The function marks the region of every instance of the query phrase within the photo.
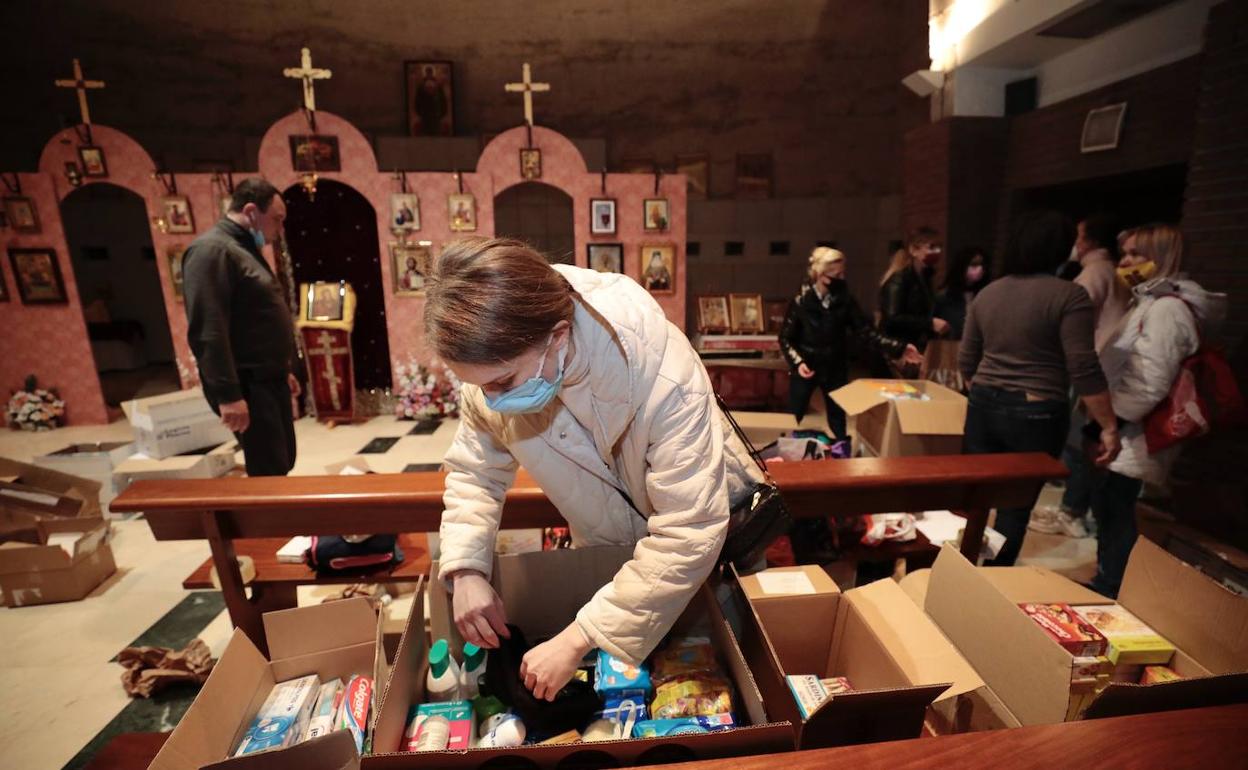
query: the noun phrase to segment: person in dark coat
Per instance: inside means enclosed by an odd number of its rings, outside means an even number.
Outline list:
[[[883,333],[913,345],[922,353],[931,339],[945,335],[949,329],[948,321],[934,316],[935,298],[933,278],[941,257],[942,249],[938,234],[930,228],[920,227],[907,238],[904,249],[895,254],[892,263],[881,280],[879,296],[880,328]]]
[[[933,316],[949,323],[948,339],[961,340],[968,306],[981,289],[989,283],[990,278],[986,256],[982,248],[969,246],[958,250],[952,257],[948,266],[944,288],[937,294]]]

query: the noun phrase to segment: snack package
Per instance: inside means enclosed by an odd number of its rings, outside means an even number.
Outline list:
[[[303,740],[309,740],[327,734],[335,729],[334,722],[344,698],[345,688],[342,679],[335,679],[321,686]]]
[[[630,695],[647,696],[651,689],[651,679],[647,668],[644,663],[640,666],[633,666],[614,657],[604,650],[599,650],[598,663],[595,671],[594,690],[605,698],[611,696],[622,697]]]
[[[1091,677],[1110,676],[1115,668],[1106,656],[1084,656],[1073,658],[1071,677],[1072,682]]]
[[[285,748],[298,742],[303,736],[320,688],[319,678],[313,674],[296,679],[275,684],[242,739],[235,753],[235,757],[271,750]]]
[[[338,715],[335,729],[347,729],[352,733],[358,752],[363,753],[365,736],[367,732],[368,717],[372,702],[373,681],[371,677],[360,675],[352,675],[346,685],[341,708]]]
[[[1175,646],[1119,604],[1102,605],[1084,605],[1076,608],[1079,615],[1108,640],[1107,658],[1116,665],[1133,665],[1168,664],[1175,652]]]
[[[730,713],[732,709],[731,686],[725,679],[716,675],[697,675],[676,678],[657,687],[651,706],[652,719],[669,719],[680,717],[705,716]]]
[[[848,678],[843,676],[827,678],[820,679],[820,682],[829,696],[849,692],[853,690],[852,684]]]
[[[690,637],[675,640],[662,650],[655,653],[652,659],[652,681],[657,685],[679,676],[686,676],[702,673],[716,673],[718,669],[714,649],[709,640],[703,637]]]
[[[1018,606],[1058,644],[1076,657],[1099,656],[1105,654],[1107,645],[1104,636],[1078,614],[1070,605],[1058,603],[1047,604],[1033,603],[1023,603]]]
[[[830,695],[819,677],[812,675],[787,675],[786,680],[798,706],[802,719],[808,719]]]
[[[726,713],[721,714],[668,719],[658,719],[639,722],[634,726],[632,738],[652,738],[686,734],[708,733],[731,729],[736,725],[733,716]]]
[[[1167,666],[1153,665],[1144,667],[1139,683],[1143,685],[1154,684],[1160,682],[1174,681],[1184,678]]]

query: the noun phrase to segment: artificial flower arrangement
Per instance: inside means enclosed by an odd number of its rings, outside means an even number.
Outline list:
[[[32,374],[27,377],[23,389],[13,393],[7,404],[6,416],[8,425],[15,429],[39,431],[53,429],[64,424],[65,404],[55,389],[39,388],[36,377]]]
[[[435,371],[412,360],[406,365],[399,365],[396,369],[398,387],[395,394],[397,398],[395,408],[396,416],[402,419],[418,420],[445,417],[458,417],[461,382],[449,368],[442,367]]]

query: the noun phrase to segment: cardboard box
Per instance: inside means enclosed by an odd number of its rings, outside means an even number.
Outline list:
[[[116,466],[135,452],[134,442],[109,442],[107,443],[95,443],[73,444],[51,453],[35,457],[32,462],[39,466],[85,478],[98,482],[101,486],[100,493],[100,504],[106,506],[119,492],[114,489],[113,472]]]
[[[51,469],[0,457],[0,483],[16,483],[77,501],[77,511],[74,515],[86,518],[99,518],[103,516],[100,502],[101,486],[99,482]],[[0,510],[5,507],[4,501],[0,498]]]
[[[738,579],[744,601],[742,642],[772,719],[786,719],[797,726],[798,747],[803,749],[863,742],[919,737],[926,720],[940,733],[1014,726],[1015,721],[965,659],[890,578],[841,593],[817,566],[768,570]],[[820,678],[847,676],[855,690],[831,697],[804,719],[785,677],[812,674]],[[805,589],[787,595],[767,586],[772,575],[805,574],[814,591]]]
[[[152,458],[141,453],[133,455],[118,465],[114,475],[114,483],[117,490],[122,491],[135,481],[145,479],[188,479],[220,477],[230,472],[236,465],[235,454],[237,447],[232,441],[216,447],[204,453],[194,453],[159,459]]]
[[[15,607],[81,600],[116,571],[115,561],[108,540],[111,526],[101,519],[66,518],[39,521],[40,544],[9,542],[0,544],[0,590],[7,606]]]
[[[381,642],[382,622],[364,597],[356,598],[264,614],[263,619],[270,655],[267,660],[241,630],[236,629],[225,650],[197,696],[152,763],[149,770],[194,770],[198,768],[310,768],[314,770],[342,770],[359,767],[360,761],[353,737],[344,729],[280,750],[236,758],[231,757],[275,683],[317,673],[322,682],[362,674],[374,677],[374,714],[380,698],[375,687],[389,677]]]
[[[575,767],[581,758],[596,760],[590,766],[628,766],[653,763],[663,758],[702,759],[788,751],[793,749],[792,728],[787,724],[768,724],[761,697],[733,635],[708,587],[702,587],[678,622],[677,629],[709,635],[735,687],[734,705],[741,728],[717,733],[624,740],[587,744],[579,743],[430,754],[399,752],[409,706],[423,700],[428,648],[421,602],[417,600],[399,646],[378,719],[373,743],[374,755],[364,757],[363,768],[465,768],[517,766],[536,768]],[[602,547],[497,556],[492,582],[503,601],[509,621],[522,628],[532,641],[555,635],[571,622],[577,610],[631,558],[632,547]],[[429,601],[433,636],[447,639],[458,657],[463,644],[451,621],[450,597],[440,583],[431,582]],[[610,763],[602,762],[601,754],[610,756]]]
[[[159,459],[216,446],[231,440],[233,436],[210,407],[199,386],[191,389],[125,402],[122,407],[133,429],[137,451],[151,458]]]
[[[830,393],[830,397],[853,419],[854,430],[860,443],[877,457],[960,454],[968,400],[961,394],[934,382],[921,380],[879,380],[861,379],[850,383]],[[909,385],[930,400],[892,399],[882,394],[882,388]]]
[[[1103,604],[1109,600],[1053,572],[1037,567],[976,568],[955,550],[946,545],[929,574],[924,609],[1023,725],[1064,722],[1071,709],[1072,689],[1070,681],[1073,657],[1018,609],[1021,602],[1067,603],[1073,606]],[[1112,683],[1088,702],[1086,717],[1109,716],[1243,701],[1248,695],[1248,597],[1238,596],[1141,537],[1130,556],[1118,602],[1176,646],[1171,668],[1186,679],[1147,685]]]

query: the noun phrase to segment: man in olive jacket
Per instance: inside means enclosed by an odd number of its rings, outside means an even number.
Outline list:
[[[192,243],[183,259],[184,290],[188,324],[188,343],[197,360],[202,385],[209,404],[238,439],[244,451],[247,473],[251,476],[286,475],[294,465],[296,453],[291,397],[300,393],[300,387],[292,372],[295,353],[293,322],[280,284],[261,253],[261,246],[280,235],[287,208],[276,188],[264,179],[252,178],[237,184],[226,216]]]

